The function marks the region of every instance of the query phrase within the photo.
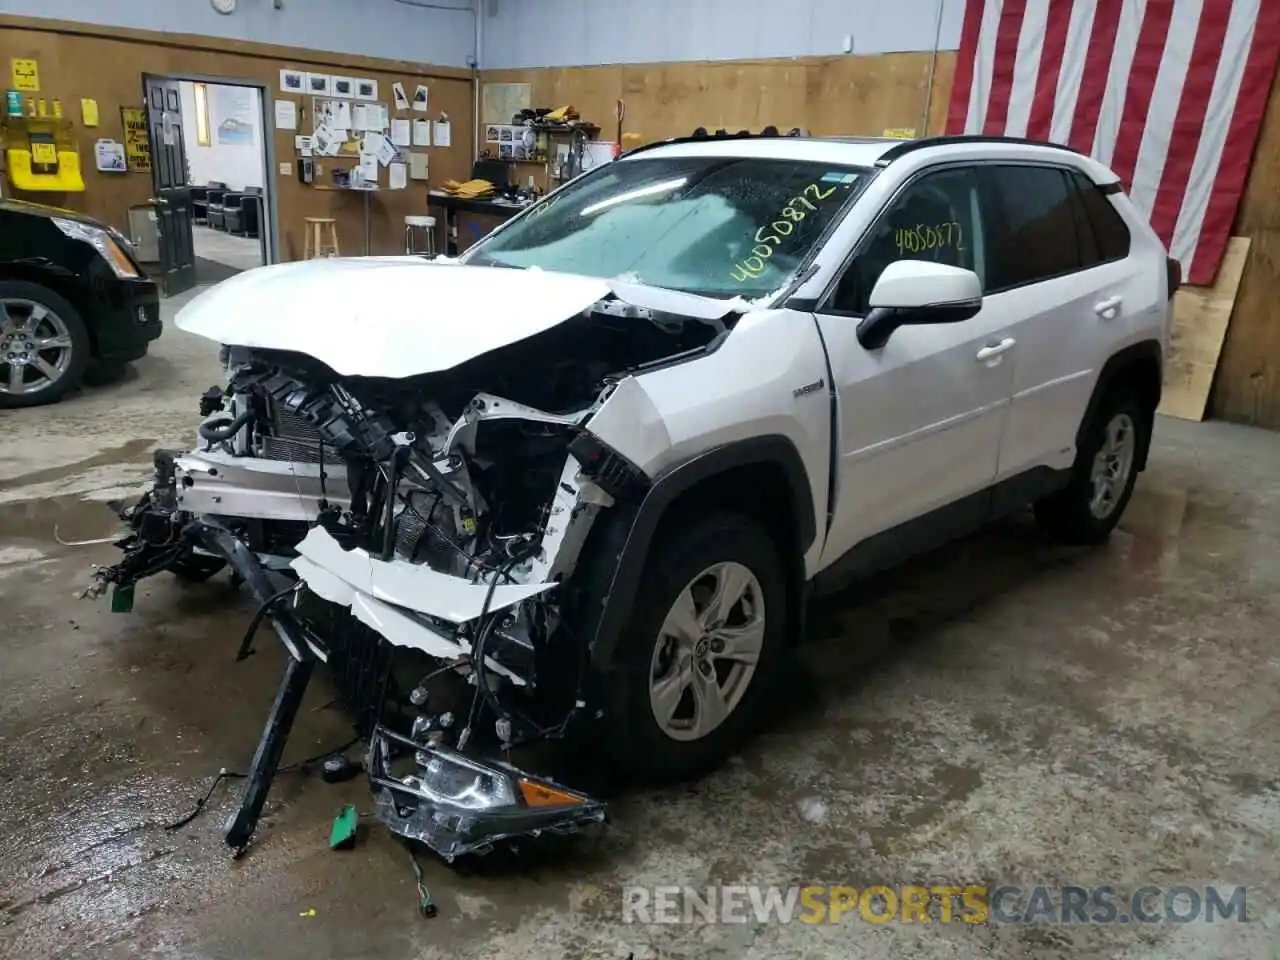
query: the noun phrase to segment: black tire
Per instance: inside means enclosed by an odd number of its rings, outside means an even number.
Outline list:
[[[636,595],[630,625],[619,641],[617,668],[610,703],[606,705],[605,746],[620,771],[630,778],[651,783],[686,779],[703,773],[722,763],[758,720],[785,644],[787,607],[786,583],[776,544],[756,522],[738,514],[716,514],[663,535],[652,551]],[[701,739],[683,741],[671,738],[658,723],[649,699],[652,665],[664,621],[679,595],[703,571],[724,561],[740,564],[753,574],[763,595],[764,633],[756,667],[738,701],[721,724]]]
[[[58,317],[66,327],[72,341],[70,361],[67,368],[59,379],[46,388],[32,394],[11,394],[0,391],[0,409],[14,409],[55,403],[79,385],[91,358],[91,344],[87,329],[77,310],[64,298],[46,287],[25,281],[0,281],[0,300],[11,298],[39,303]],[[0,369],[0,375],[7,376],[9,367],[5,364]]]
[[[1150,419],[1132,392],[1120,391],[1111,394],[1102,401],[1085,431],[1068,485],[1060,491],[1035,504],[1035,514],[1042,527],[1057,541],[1072,545],[1097,544],[1107,539],[1118,523],[1132,494],[1138,473],[1137,460],[1147,445]],[[1133,453],[1128,471],[1118,494],[1108,498],[1109,512],[1100,517],[1091,509],[1095,491],[1092,475],[1095,460],[1107,442],[1109,425],[1119,417],[1127,417],[1133,431]]]
[[[89,366],[84,373],[83,382],[88,385],[97,387],[110,385],[118,382],[126,376],[130,365],[124,361],[97,361]]]

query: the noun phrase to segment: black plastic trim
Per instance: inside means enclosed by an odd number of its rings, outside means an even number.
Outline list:
[[[1145,340],[1122,349],[1108,359],[1100,372],[1077,433],[1076,442],[1078,448],[1083,444],[1086,431],[1099,406],[1120,376],[1135,363],[1154,361],[1157,371],[1157,393],[1150,413],[1152,417],[1160,399],[1160,388],[1163,372],[1163,352],[1160,344],[1154,340]],[[1142,449],[1138,451],[1138,470],[1145,470],[1151,437],[1151,424],[1149,420]]]
[[[950,542],[975,532],[990,522],[1021,510],[1031,503],[1060,489],[1070,481],[1071,470],[1057,471],[1047,467],[1037,467],[872,536],[857,544],[818,574],[813,581],[813,594],[819,597],[838,592],[855,582],[886,571],[911,558],[939,548]]]
[[[918,150],[941,146],[971,144],[1010,144],[1049,148],[1083,156],[1082,152],[1065,145],[1023,138],[979,135],[957,135],[930,137],[903,141],[883,153],[875,162],[877,166],[884,167],[896,160]]]
[[[1122,182],[1118,180],[1109,183],[1098,185],[1098,189],[1105,195],[1123,194],[1124,189]]]
[[[616,562],[591,644],[592,662],[602,672],[611,666],[614,650],[628,620],[655,534],[666,511],[677,498],[700,482],[737,468],[760,464],[776,464],[783,469],[788,479],[801,557],[810,548],[816,536],[816,522],[809,479],[799,453],[792,441],[780,435],[765,435],[716,447],[685,462],[654,479],[636,513]]]
[[[704,143],[710,141],[715,142],[731,140],[788,139],[814,139],[780,133],[760,133],[740,132],[682,136],[640,145],[620,154],[618,159],[622,159],[644,152],[661,147],[691,143]]]

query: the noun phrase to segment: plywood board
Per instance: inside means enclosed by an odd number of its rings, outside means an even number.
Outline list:
[[[1215,283],[1208,287],[1182,287],[1175,296],[1173,325],[1159,413],[1188,420],[1203,420],[1208,399],[1251,245],[1250,238],[1234,237],[1229,240]]]
[[[1248,267],[1239,290],[1213,393],[1210,416],[1280,430],[1280,324],[1277,320],[1277,305],[1280,301],[1280,71],[1277,72],[1250,169],[1250,174],[1232,232],[1252,239]]]

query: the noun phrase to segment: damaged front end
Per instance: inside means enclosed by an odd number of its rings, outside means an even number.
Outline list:
[[[122,591],[159,570],[200,573],[228,564],[262,604],[239,653],[247,657],[257,624],[270,621],[291,657],[264,731],[240,808],[227,825],[226,842],[237,851],[247,847],[314,664],[325,661],[369,746],[367,767],[379,817],[393,832],[423,842],[448,860],[521,838],[571,832],[606,820],[602,801],[509,765],[510,752],[540,740],[569,736],[596,714],[586,619],[604,601],[587,587],[585,571],[609,561],[589,551],[600,515],[636,505],[650,482],[644,471],[601,440],[625,424],[646,451],[666,450],[671,440],[636,374],[711,350],[730,327],[727,304],[631,287],[596,300],[564,321],[440,369],[397,377],[338,372],[336,355],[260,345],[227,348],[228,387],[205,396],[199,447],[186,453],[157,453],[155,487],[123,516],[132,526],[120,564],[99,573],[100,584]],[[426,271],[471,270],[505,278],[509,271],[421,265]]]

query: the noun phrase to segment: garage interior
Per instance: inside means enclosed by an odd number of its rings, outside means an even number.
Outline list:
[[[165,576],[147,581],[131,614],[80,597],[119,523],[107,504],[139,494],[151,473],[151,451],[191,444],[201,393],[224,378],[216,350],[171,322],[209,280],[163,299],[164,334],[119,384],[83,389],[51,407],[0,411],[0,771],[0,810],[10,840],[0,852],[0,953],[18,956],[665,957],[1269,957],[1274,949],[1280,878],[1280,660],[1275,639],[1280,583],[1280,255],[1280,76],[1273,78],[1226,252],[1214,282],[1178,292],[1174,348],[1149,461],[1117,532],[1100,549],[1049,547],[1027,517],[1009,521],[874,580],[818,609],[762,731],[719,772],[686,787],[622,791],[606,832],[556,853],[451,866],[422,858],[422,872],[440,912],[428,920],[415,911],[415,878],[405,848],[370,820],[353,851],[329,850],[330,822],[343,805],[369,806],[363,781],[325,784],[314,764],[276,778],[251,854],[232,863],[219,837],[240,785],[218,784],[201,815],[175,830],[220,772],[246,768],[286,657],[270,642],[244,663],[232,657],[255,606],[224,577],[193,585]],[[130,3],[22,2],[0,13],[0,65],[36,61],[40,85],[22,98],[61,102],[82,161],[83,190],[35,195],[4,186],[2,195],[81,210],[125,231],[156,192],[151,172],[95,170],[95,141],[128,139],[122,109],[143,106],[142,75],[250,84],[266,93],[257,116],[264,135],[263,260],[296,261],[308,254],[308,218],[332,219],[343,255],[404,253],[407,216],[434,216],[438,246],[463,248],[510,212],[442,203],[432,192],[503,167],[511,185],[542,192],[557,185],[556,133],[533,157],[502,150],[511,105],[574,109],[600,153],[708,130],[804,129],[814,136],[922,136],[945,131],[965,13],[964,0],[797,4],[548,0],[387,0],[218,4],[179,0],[142,13]],[[1120,925],[636,924],[622,919],[626,885],[898,885],[1245,886],[1249,922]],[[429,121],[433,143],[408,145],[428,172],[396,189],[384,164],[375,194],[300,177],[312,98],[281,91],[283,72],[374,79],[393,119]],[[311,687],[284,762],[320,755],[350,738],[350,726],[322,678]],[[396,89],[430,91],[427,110],[394,107]],[[282,127],[278,101],[292,102],[297,127]],[[83,99],[96,102],[97,123],[83,123]],[[341,152],[323,166],[356,164]]]

